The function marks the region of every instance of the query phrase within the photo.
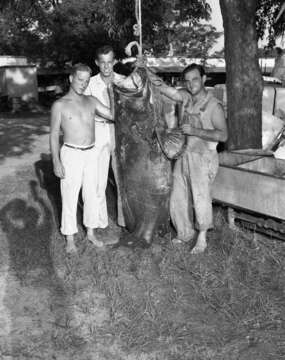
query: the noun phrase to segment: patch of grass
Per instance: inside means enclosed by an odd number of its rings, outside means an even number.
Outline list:
[[[58,233],[54,219],[48,223],[50,238],[36,226],[32,231],[17,231],[21,224],[11,222],[14,230],[10,233],[7,228],[5,234],[10,236],[9,244],[10,258],[14,261],[13,272],[13,282],[10,281],[6,301],[11,314],[14,333],[11,333],[11,352],[6,349],[4,354],[19,359],[23,358],[40,359],[105,360],[109,359],[124,360],[253,360],[276,360],[285,358],[284,328],[285,262],[285,244],[262,236],[254,242],[252,234],[245,231],[235,232],[229,229],[221,213],[216,213],[215,230],[209,233],[209,245],[204,254],[191,255],[189,246],[172,246],[167,238],[156,240],[148,250],[121,247],[99,250],[86,241],[82,227],[76,239],[78,256],[66,256],[63,237]],[[7,212],[5,219],[13,213],[15,206]],[[19,301],[12,301],[19,291]]]
[[[204,359],[279,359],[281,354],[285,354],[285,345],[280,339],[284,325],[284,297],[285,291],[284,270],[285,248],[283,243],[263,238],[254,243],[252,234],[231,231],[222,217],[216,217],[217,229],[210,235],[209,246],[204,254],[192,256],[188,246],[174,247],[170,244],[158,241],[148,250],[122,248],[109,250],[104,252],[92,249],[84,254],[84,260],[78,262],[72,278],[76,284],[87,271],[89,276],[87,283],[93,283],[93,292],[85,303],[81,302],[81,312],[91,315],[93,307],[102,306],[106,311],[104,320],[97,324],[90,324],[89,342],[99,336],[115,346],[117,353],[129,359],[157,359]],[[98,292],[104,295],[94,306],[92,299]],[[79,289],[75,289],[74,297],[78,296]]]

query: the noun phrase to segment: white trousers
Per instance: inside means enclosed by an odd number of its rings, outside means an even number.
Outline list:
[[[95,122],[95,147],[97,155],[96,158],[95,170],[96,174],[95,180],[96,192],[94,200],[94,205],[96,209],[95,214],[95,227],[104,228],[108,226],[108,218],[106,196],[106,192],[110,162],[110,158],[112,155],[112,160],[111,164],[117,186],[118,184],[118,180],[115,151],[115,130],[113,124],[106,124],[99,122]],[[118,217],[118,224],[121,226],[125,226],[122,210],[122,205],[119,190],[118,193],[117,205]]]
[[[96,206],[94,200],[96,193],[95,179],[96,175],[97,152],[95,148],[85,150],[73,149],[63,145],[60,153],[61,160],[65,173],[64,179],[61,179],[62,215],[61,224],[61,232],[65,235],[73,235],[78,231],[77,224],[77,210],[78,198],[81,187],[82,187],[83,209],[83,223],[86,227],[93,228],[97,227]]]

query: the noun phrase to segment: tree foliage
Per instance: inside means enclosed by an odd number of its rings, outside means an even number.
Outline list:
[[[266,39],[268,43],[269,48],[274,46],[276,38],[284,34],[285,28],[285,12],[281,17],[277,23],[275,20],[280,10],[280,9],[284,2],[284,0],[258,0],[258,4],[256,14],[256,18],[257,34],[260,39]]]
[[[93,59],[96,48],[105,43],[111,43],[115,48],[119,56],[123,56],[124,46],[130,41],[135,39],[133,27],[136,22],[135,13],[135,0],[2,0],[0,7],[0,35],[3,40],[0,45],[0,52],[4,54],[26,55],[35,58],[44,58],[53,60],[60,64],[69,61],[75,62],[79,60],[89,62]],[[212,26],[200,24],[200,20],[209,20],[211,13],[210,7],[205,0],[165,0],[161,1],[153,0],[142,0],[143,39],[144,49],[157,55],[165,55],[172,51],[177,55],[204,56],[215,42],[219,35]]]

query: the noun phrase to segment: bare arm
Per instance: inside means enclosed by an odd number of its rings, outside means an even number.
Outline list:
[[[182,130],[184,134],[192,136],[196,136],[208,141],[225,142],[228,137],[228,131],[223,109],[221,105],[219,105],[214,108],[212,115],[212,123],[214,127],[214,130],[208,129],[202,129],[194,127],[188,124],[182,125]]]
[[[183,102],[183,97],[180,91],[176,89],[173,87],[166,85],[161,78],[160,79],[157,75],[150,71],[148,71],[148,74],[149,78],[154,85],[158,87],[162,94],[166,96],[172,100],[176,102]]]
[[[51,115],[50,136],[50,146],[53,164],[54,172],[56,176],[60,178],[64,178],[64,169],[60,159],[59,152],[59,140],[61,121],[61,105],[58,101],[53,104],[51,111]]]

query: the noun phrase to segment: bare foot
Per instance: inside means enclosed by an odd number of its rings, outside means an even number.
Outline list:
[[[206,231],[201,231],[198,236],[196,245],[195,246],[190,253],[195,254],[203,253],[207,246],[206,237]]]
[[[119,241],[119,236],[114,235],[111,237],[109,237],[104,240],[104,245],[114,245],[118,243]]]
[[[87,239],[91,242],[97,247],[100,248],[104,246],[104,243],[96,238],[95,234],[94,233],[92,228],[92,230],[88,229],[87,232]]]
[[[176,237],[171,240],[173,245],[186,244],[192,242],[192,239],[193,241],[195,235],[195,231],[194,231],[186,238],[179,238],[178,236]]]
[[[97,236],[98,232],[100,235],[99,239],[105,244],[103,245],[114,245],[118,243],[119,241],[119,235],[117,235],[110,227],[103,229],[97,229],[97,231],[96,235],[98,239],[98,234]]]
[[[67,235],[66,238],[67,243],[66,246],[66,252],[70,254],[71,253],[76,253],[77,251],[77,249],[74,243],[74,236],[72,235]]]
[[[171,241],[173,245],[176,245],[185,244],[185,241],[182,240],[178,238],[173,238]]]

